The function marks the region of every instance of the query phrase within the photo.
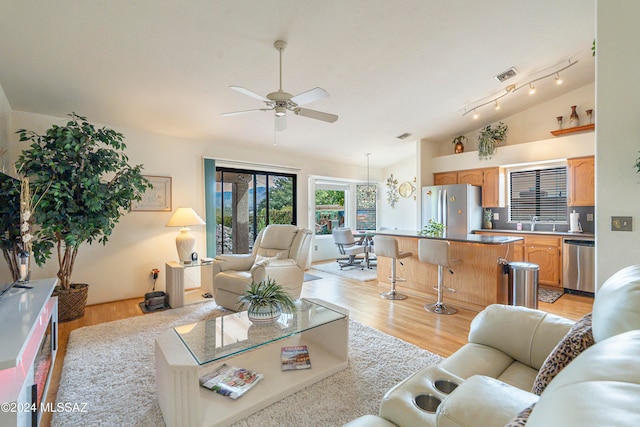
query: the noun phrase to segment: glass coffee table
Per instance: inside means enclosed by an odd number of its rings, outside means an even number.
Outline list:
[[[318,299],[302,299],[297,301],[295,314],[283,313],[277,321],[269,325],[252,325],[245,312],[235,313],[173,328],[156,339],[156,385],[158,400],[167,426],[226,426],[243,418],[347,367],[348,363],[348,310]],[[198,378],[218,367],[224,363],[252,370],[264,374],[264,379],[239,399],[233,400],[199,386]],[[312,369],[281,371],[280,350],[282,346],[308,345]]]

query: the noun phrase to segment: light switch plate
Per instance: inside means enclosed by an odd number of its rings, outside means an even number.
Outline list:
[[[611,231],[632,231],[632,217],[626,216],[611,216]]]
[[[499,220],[499,214],[500,213],[497,212],[493,213],[493,220]]]

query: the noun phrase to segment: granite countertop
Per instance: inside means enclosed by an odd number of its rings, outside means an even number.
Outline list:
[[[454,235],[448,235],[446,232],[442,237],[428,236],[424,236],[421,232],[408,230],[385,230],[381,231],[376,231],[375,234],[380,235],[385,235],[401,237],[409,237],[430,239],[445,240],[456,242],[470,243],[491,244],[506,244],[522,240],[522,237],[512,236],[514,237],[506,236],[494,236],[478,234]]]
[[[552,235],[566,237],[570,237],[578,239],[594,239],[595,237],[594,233],[590,233],[561,231],[537,231],[524,230],[502,229],[481,229],[479,230],[474,230],[473,233],[480,232],[490,232],[505,233],[533,235]]]

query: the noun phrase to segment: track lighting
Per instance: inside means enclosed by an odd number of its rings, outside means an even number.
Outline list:
[[[559,85],[563,83],[563,81],[559,74],[560,73],[556,73],[556,75],[555,80],[557,85]]]
[[[563,81],[559,73],[575,65],[578,61],[573,61],[569,60],[567,65],[565,65],[555,71],[519,84],[511,84],[505,87],[505,92],[484,101],[479,101],[469,104],[469,106],[464,108],[463,117],[473,111],[473,119],[476,120],[479,118],[478,109],[490,104],[494,104],[495,111],[501,108],[497,101],[505,96],[515,92],[524,87],[529,87],[529,94],[534,95],[537,90],[533,83],[540,81],[549,77],[554,76],[556,84],[560,85]]]

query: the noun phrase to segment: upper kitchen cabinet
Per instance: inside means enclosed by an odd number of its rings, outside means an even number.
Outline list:
[[[438,173],[434,173],[434,185],[467,184],[482,187],[482,207],[504,207],[504,197],[501,197],[504,186],[502,181],[504,176],[500,167],[493,167],[492,168],[476,169]]]
[[[445,172],[443,173],[434,173],[434,185],[447,185],[456,184],[458,183],[457,179],[458,173],[456,172]]]
[[[585,157],[573,158],[567,160],[568,170],[568,206],[595,206],[594,177],[594,156]]]
[[[468,184],[476,186],[483,186],[483,170],[479,169],[470,170],[458,171],[457,176],[457,184]]]

